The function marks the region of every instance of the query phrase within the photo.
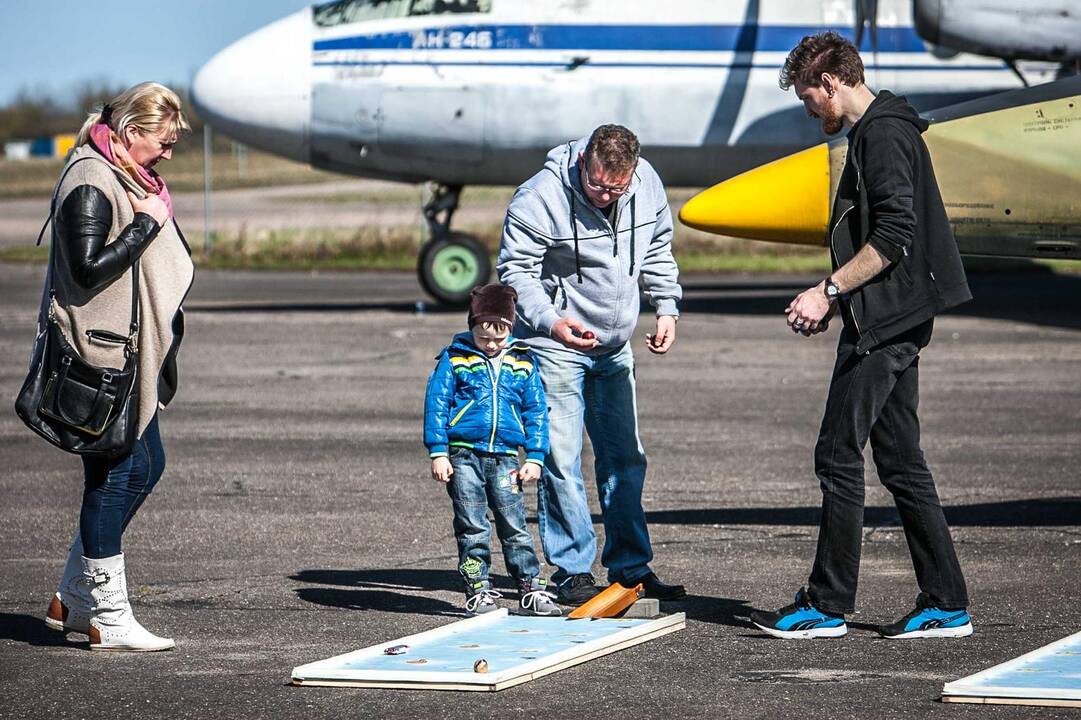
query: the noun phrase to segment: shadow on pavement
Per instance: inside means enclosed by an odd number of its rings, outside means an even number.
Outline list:
[[[300,599],[318,604],[352,609],[440,615],[462,616],[462,607],[444,601],[412,593],[427,591],[462,591],[461,575],[452,570],[382,568],[361,570],[331,569],[312,569],[300,571],[289,579],[301,582],[339,587],[307,587],[294,590]],[[747,617],[752,608],[743,600],[695,595],[689,595],[680,600],[661,604],[664,612],[686,612],[688,619],[735,627],[748,627]],[[511,590],[511,580],[496,574],[492,579],[497,590]]]
[[[206,313],[264,313],[297,312],[323,313],[340,312],[384,311],[399,313],[416,314],[416,304],[412,302],[324,302],[233,302],[211,303],[203,301],[194,301],[185,305],[185,312]],[[462,309],[449,306],[441,306],[434,301],[424,302],[424,314],[437,314],[460,313]]]
[[[454,570],[412,568],[406,569],[388,568],[351,570],[343,569],[304,569],[289,579],[307,583],[376,589],[391,589],[417,591],[462,591],[463,585],[462,576]],[[493,584],[498,584],[499,579],[497,575],[493,578]]]
[[[949,312],[958,315],[1002,319],[1068,329],[1081,329],[1081,275],[1057,274],[1043,266],[1022,264],[1002,265],[1005,270],[994,272],[972,272],[968,279],[975,299]],[[729,276],[696,273],[683,276],[684,297],[679,306],[684,314],[714,314],[738,316],[777,316],[780,323],[786,304],[808,286],[809,277],[757,279],[752,276]],[[416,303],[411,301],[370,300],[312,301],[219,301],[194,299],[185,308],[194,313],[260,313],[299,312],[320,313],[382,311],[405,314],[416,314]],[[442,306],[424,297],[423,312],[429,314],[459,313],[462,309]],[[642,312],[651,312],[651,308],[643,297]]]
[[[334,588],[308,587],[295,589],[296,594],[301,600],[325,606],[359,610],[369,610],[410,614],[441,615],[462,617],[463,611],[461,607],[444,601],[419,595],[407,594],[378,590],[354,590]]]
[[[745,601],[736,599],[688,594],[685,598],[678,601],[661,603],[661,608],[664,613],[685,612],[688,619],[709,623],[740,628],[754,627],[749,623],[748,615],[754,608]]]
[[[70,647],[77,648],[81,647],[86,648],[88,643],[71,642],[67,639],[65,634],[48,628],[40,617],[23,614],[0,613],[0,640],[10,640],[36,646]]]
[[[1061,497],[947,506],[944,510],[949,525],[959,527],[1044,527],[1081,525],[1081,497]],[[819,525],[820,507],[736,508],[715,508],[651,511],[647,513],[647,521],[652,524],[690,524],[805,526]],[[865,508],[864,526],[900,526],[900,517],[893,506],[874,506]],[[600,515],[594,515],[594,522],[601,522]]]
[[[461,606],[437,599],[415,594],[419,592],[444,591],[463,591],[461,575],[454,570],[408,569],[382,569],[354,570],[334,569],[313,569],[303,570],[290,577],[291,580],[319,585],[339,587],[305,587],[294,590],[298,597],[305,601],[332,607],[417,614],[462,616]],[[492,579],[498,583],[498,577]]]
[[[968,277],[974,300],[948,311],[956,315],[1008,320],[1067,329],[1081,329],[1081,275],[1056,274],[1041,266],[1015,272],[973,272]],[[684,297],[680,304],[682,313],[717,314],[738,316],[759,315],[776,315],[781,321],[785,305],[807,287],[805,278],[775,281],[757,281],[753,279],[707,279],[695,274],[683,279]],[[643,301],[642,312],[650,312],[649,304]]]

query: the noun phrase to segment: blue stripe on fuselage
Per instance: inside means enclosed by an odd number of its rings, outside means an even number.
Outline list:
[[[321,67],[422,66],[439,67],[468,67],[567,68],[569,64],[561,61],[507,62],[487,60],[475,60],[459,61],[395,60],[378,59],[357,61],[345,60],[314,61],[312,66]],[[654,68],[701,69],[764,69],[776,71],[782,66],[778,64],[704,63],[590,62],[581,67],[596,69]],[[947,64],[925,65],[903,64],[879,64],[867,63],[867,69],[882,71],[929,72],[983,72],[1007,69],[1006,64],[970,65],[951,65]]]
[[[313,43],[313,51],[411,49],[560,50],[651,51],[684,51],[789,52],[804,36],[832,29],[851,39],[854,35],[849,27],[759,25],[754,34],[741,34],[743,25],[487,25],[480,24],[427,28],[318,40]],[[925,52],[926,48],[913,27],[879,27],[877,50],[884,52]],[[869,33],[864,33],[861,51],[871,51]],[[748,36],[753,36],[754,48],[746,46]],[[485,36],[478,44],[481,32]]]

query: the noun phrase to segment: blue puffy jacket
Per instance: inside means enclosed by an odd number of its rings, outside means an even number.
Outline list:
[[[547,411],[543,388],[532,352],[527,346],[511,337],[497,376],[484,353],[474,346],[471,333],[465,332],[457,335],[438,357],[438,362],[428,381],[425,402],[424,442],[431,457],[448,456],[450,446],[460,446],[495,454],[516,455],[520,446],[526,449],[527,459],[543,464],[549,445]]]

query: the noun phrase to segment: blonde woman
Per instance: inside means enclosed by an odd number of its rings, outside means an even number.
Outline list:
[[[121,550],[122,533],[163,473],[165,457],[158,425],[158,413],[174,396],[177,382],[175,358],[184,331],[182,303],[193,281],[193,267],[188,246],[175,222],[167,185],[154,169],[160,161],[170,159],[180,133],[190,130],[176,93],[160,84],[147,82],[132,87],[89,116],[78,135],[76,145],[59,181],[53,211],[53,299],[44,294],[66,338],[89,364],[123,368],[125,347],[108,334],[127,337],[131,318],[133,264],[139,262],[138,322],[138,437],[130,453],[114,460],[83,458],[84,488],[79,524],[59,586],[45,617],[50,628],[88,634],[92,650],[145,651],[168,650],[175,646],[173,640],[154,635],[136,622],[128,599],[124,556]]]

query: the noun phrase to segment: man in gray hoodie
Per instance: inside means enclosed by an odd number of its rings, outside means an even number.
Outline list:
[[[681,291],[671,245],[673,226],[664,186],[651,164],[639,157],[640,143],[631,131],[619,125],[603,125],[587,137],[551,149],[543,169],[518,188],[507,211],[497,266],[500,280],[517,290],[519,314],[514,333],[533,347],[549,405],[550,449],[538,490],[538,514],[541,540],[548,563],[558,568],[553,577],[561,603],[578,606],[598,593],[591,570],[596,553],[596,540],[581,471],[582,430],[588,432],[594,450],[596,479],[606,534],[601,563],[608,569],[608,580],[630,586],[643,582],[648,598],[675,599],[686,594],[682,586],[663,584],[649,568],[653,555],[641,500],[647,461],[638,435],[633,354],[630,344],[640,309],[640,287],[657,311],[656,332],[646,336],[646,346],[654,354],[664,354],[673,345]]]

